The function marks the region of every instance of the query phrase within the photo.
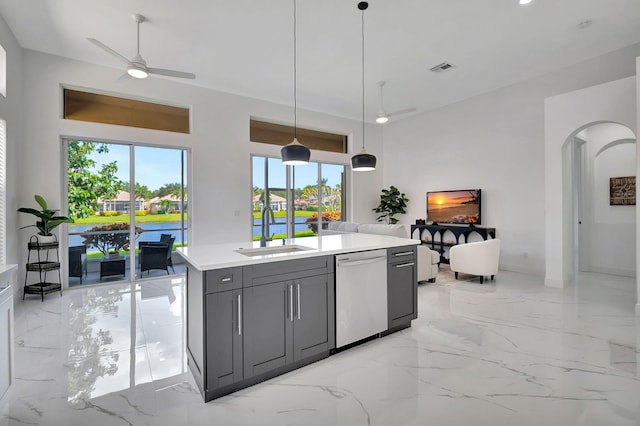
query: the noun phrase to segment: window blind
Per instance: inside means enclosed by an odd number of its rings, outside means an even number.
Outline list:
[[[1,119],[0,120],[0,264],[6,264],[6,121]]]

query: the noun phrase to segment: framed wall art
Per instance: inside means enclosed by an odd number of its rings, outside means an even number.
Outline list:
[[[627,176],[625,177],[610,177],[610,206],[619,205],[636,205],[636,176]]]

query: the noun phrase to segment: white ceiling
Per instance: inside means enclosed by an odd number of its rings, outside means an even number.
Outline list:
[[[379,81],[385,80],[385,110],[390,111],[412,107],[425,111],[553,71],[640,41],[640,0],[537,0],[522,7],[515,0],[372,0],[365,14],[366,120],[373,121],[379,109]],[[128,57],[135,55],[136,25],[129,15],[139,12],[149,20],[141,25],[141,53],[150,67],[174,69],[197,73],[196,81],[182,80],[187,83],[289,105],[293,105],[293,0],[1,0],[0,12],[22,47],[114,68],[114,81],[123,73],[118,61],[86,40],[90,36]],[[362,116],[361,83],[361,15],[355,0],[297,0],[298,82],[298,107],[358,119]],[[446,60],[456,67],[442,74],[431,73],[429,69]],[[593,24],[584,29],[577,28],[578,23],[590,19]],[[125,85],[137,84],[134,79]]]

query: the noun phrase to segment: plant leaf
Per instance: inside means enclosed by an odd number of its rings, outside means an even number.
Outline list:
[[[41,206],[42,210],[48,210],[47,203],[43,197],[37,194],[33,196],[34,197],[37,203]]]

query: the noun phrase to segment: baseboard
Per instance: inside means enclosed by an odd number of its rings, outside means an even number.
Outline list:
[[[636,276],[634,270],[628,269],[615,268],[601,267],[593,266],[590,272],[605,274],[612,275],[628,277],[634,278]]]

